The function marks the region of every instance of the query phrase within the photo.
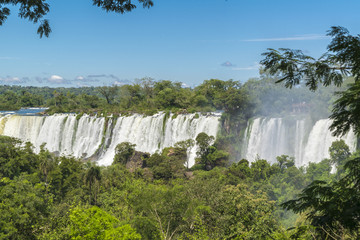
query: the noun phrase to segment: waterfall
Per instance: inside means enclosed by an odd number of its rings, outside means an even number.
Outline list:
[[[176,117],[172,114],[166,118],[166,114],[163,113],[152,116],[133,115],[129,117],[119,117],[113,130],[110,147],[100,156],[99,165],[109,165],[113,160],[115,153],[115,149],[118,144],[122,142],[130,142],[136,145],[136,149],[139,151],[154,153],[159,150],[172,146],[177,142],[189,139],[195,139],[199,133],[204,132],[209,135],[216,137],[219,126],[220,115],[216,115],[212,114],[208,116],[204,115],[200,115],[197,119],[197,114],[178,115]],[[189,166],[195,165],[196,149],[196,145],[191,150],[189,158]]]
[[[250,161],[254,161],[258,157],[267,160],[272,163],[276,162],[276,156],[287,155],[295,157],[295,164],[298,166],[302,166],[306,165],[310,162],[319,162],[323,159],[329,157],[328,150],[334,140],[340,139],[331,135],[329,128],[331,121],[330,119],[322,119],[317,121],[313,126],[304,119],[300,119],[266,118],[257,118],[250,122],[249,121],[245,134],[245,145],[243,151],[243,157]],[[351,131],[342,138],[349,147],[351,151],[355,151],[357,138],[354,133]]]
[[[91,157],[97,161],[99,165],[110,165],[115,155],[115,149],[118,144],[122,142],[130,142],[136,145],[136,150],[145,152],[154,153],[163,149],[163,148],[173,146],[176,142],[190,139],[195,139],[200,132],[204,132],[215,137],[218,131],[220,115],[214,113],[206,115],[198,114],[175,115],[171,114],[160,113],[153,116],[145,116],[138,114],[129,116],[109,117],[109,118],[84,115],[80,117],[73,114],[57,114],[50,116],[24,116],[14,115],[0,116],[0,134],[18,138],[22,140],[31,142],[35,148],[35,152],[39,152],[41,144],[46,143],[46,147],[49,151],[57,153],[61,155],[72,156],[79,158],[89,158]],[[189,158],[189,166],[193,166],[196,154],[196,145],[191,150]]]
[[[136,150],[152,154],[165,148],[172,146],[177,142],[189,139],[195,139],[200,132],[216,137],[219,127],[220,114],[187,114],[179,115],[160,113],[152,116],[147,116],[136,114],[130,116],[108,117],[98,117],[86,115],[78,116],[74,114],[57,114],[50,116],[26,116],[12,115],[0,116],[0,135],[4,135],[18,138],[22,140],[31,142],[34,146],[35,152],[39,152],[41,144],[46,143],[47,150],[66,156],[73,156],[79,158],[90,158],[96,160],[99,165],[110,165],[115,155],[115,147],[122,142],[129,142],[136,145]],[[257,157],[267,160],[272,163],[276,162],[276,157],[284,154],[295,157],[296,166],[306,165],[310,162],[317,162],[329,157],[328,149],[337,138],[333,137],[328,129],[332,121],[328,119],[322,119],[313,124],[307,119],[297,119],[289,117],[286,118],[257,118],[249,122],[245,132],[242,157],[254,162]],[[351,131],[342,138],[349,147],[351,151],[355,150],[357,140],[355,134]],[[197,146],[191,149],[189,156],[189,166],[194,166]]]
[[[41,144],[45,143],[48,150],[52,152],[56,152],[62,155],[65,155],[77,157],[88,157],[94,154],[101,143],[104,124],[104,118],[98,118],[84,115],[78,121],[75,114],[55,114],[55,115],[43,117],[41,116],[27,116],[9,115],[1,118],[0,121],[3,122],[0,134],[21,139],[23,141],[29,141],[35,146],[35,152],[39,152]]]

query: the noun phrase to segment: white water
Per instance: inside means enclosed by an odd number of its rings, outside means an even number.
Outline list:
[[[248,125],[245,136],[245,145],[243,157],[250,161],[254,161],[258,157],[265,159],[272,163],[276,162],[276,156],[287,155],[295,157],[295,162],[297,166],[302,166],[306,165],[310,162],[319,162],[323,159],[329,157],[328,150],[333,141],[337,140],[338,138],[333,137],[328,129],[331,124],[331,120],[327,119],[323,119],[318,121],[312,126],[303,119],[301,120],[285,120],[281,118],[258,118]],[[349,133],[342,138],[349,147],[351,151],[355,151],[357,138],[351,130]]]
[[[145,116],[136,114],[131,116],[123,116],[116,118],[109,118],[107,122],[104,117],[93,117],[85,115],[78,119],[75,114],[58,114],[51,116],[27,116],[9,115],[0,117],[0,135],[5,135],[15,137],[33,144],[37,153],[40,149],[41,144],[46,143],[46,148],[61,155],[72,156],[83,158],[93,157],[101,165],[110,165],[114,159],[116,145],[126,141],[135,144],[138,151],[153,153],[166,147],[173,146],[176,142],[195,138],[201,131],[216,137],[218,131],[220,115],[211,114],[207,116],[202,114],[197,119],[195,114],[179,115],[173,118],[171,114],[167,119],[164,112],[153,116]],[[329,157],[328,149],[336,138],[332,136],[328,128],[331,123],[329,119],[318,120],[314,125],[303,119],[298,120],[277,118],[257,118],[247,125],[243,157],[253,162],[258,156],[273,163],[276,161],[276,157],[284,154],[295,157],[296,166],[306,165],[310,162],[317,162]],[[356,143],[356,138],[353,132],[349,132],[343,139],[349,146],[351,151],[355,151]],[[193,166],[196,153],[196,146],[191,149],[189,159],[189,166]]]
[[[88,157],[94,154],[101,143],[105,119],[101,118],[92,117],[85,115],[78,120],[76,120],[76,116],[71,114],[56,114],[56,115],[44,117],[40,116],[26,116],[10,115],[0,118],[1,125],[0,134],[18,138],[22,140],[31,142],[34,146],[36,152],[39,152],[40,146],[44,143],[46,143],[46,148],[52,152],[57,152],[62,155],[67,155],[77,157]]]
[[[0,134],[18,138],[22,140],[31,142],[34,146],[36,152],[39,152],[41,144],[46,143],[46,148],[52,152],[57,152],[61,155],[65,155],[86,158],[94,156],[100,165],[110,165],[114,159],[116,145],[124,141],[136,144],[136,150],[146,152],[153,153],[166,147],[173,146],[176,142],[190,139],[195,139],[200,132],[204,132],[215,137],[218,131],[220,115],[211,114],[207,116],[201,114],[197,119],[195,114],[179,115],[173,119],[172,114],[167,119],[164,113],[151,116],[144,116],[136,114],[131,116],[122,116],[116,119],[111,117],[106,123],[105,118],[101,117],[93,117],[86,115],[77,120],[76,115],[70,114],[58,114],[51,116],[25,116],[9,115],[0,117]],[[189,158],[189,166],[193,166],[196,153],[196,146],[191,151]],[[95,155],[97,150],[102,150]],[[103,142],[105,146],[101,146]]]
[[[133,115],[129,117],[119,117],[114,128],[109,148],[100,156],[99,165],[109,165],[113,160],[115,153],[115,149],[118,144],[122,142],[130,142],[136,145],[136,149],[139,151],[153,153],[166,147],[172,146],[177,142],[189,139],[195,139],[200,132],[204,132],[212,136],[216,137],[219,125],[219,115],[201,116],[199,118],[195,118],[195,114],[179,115],[173,119],[171,114],[165,121],[165,114],[156,114],[158,115],[151,116]],[[191,149],[191,152],[189,158],[189,166],[193,166],[196,154],[196,146]]]

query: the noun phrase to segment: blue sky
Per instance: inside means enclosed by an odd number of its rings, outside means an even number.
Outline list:
[[[334,25],[347,27],[353,35],[360,33],[360,18],[358,12],[360,8],[360,1],[308,0],[205,0],[154,0],[155,6],[149,9],[138,8],[132,12],[123,15],[107,13],[92,5],[92,0],[62,0],[49,2],[51,10],[47,16],[53,31],[49,38],[40,39],[36,32],[38,26],[16,17],[16,8],[12,8],[12,14],[4,25],[0,27],[0,84],[10,84],[44,86],[63,86],[67,87],[80,86],[107,85],[131,82],[138,78],[151,77],[157,80],[166,80],[179,81],[191,86],[199,85],[203,80],[214,78],[225,80],[232,79],[244,82],[250,78],[258,76],[259,62],[262,58],[260,54],[268,48],[284,47],[304,50],[308,54],[318,57],[325,51],[329,40],[325,35],[327,30]]]

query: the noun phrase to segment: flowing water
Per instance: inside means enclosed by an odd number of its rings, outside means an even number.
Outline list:
[[[220,126],[220,114],[211,113],[206,115],[191,114],[177,115],[161,113],[151,116],[146,116],[135,114],[130,116],[110,117],[97,117],[85,115],[80,117],[73,114],[57,114],[50,116],[6,115],[0,116],[0,134],[15,137],[33,144],[37,153],[41,146],[45,142],[47,150],[66,156],[74,156],[80,158],[91,158],[95,160],[101,165],[110,165],[115,155],[115,147],[122,142],[130,142],[136,145],[136,150],[144,152],[154,153],[168,147],[172,146],[177,142],[189,139],[195,139],[200,132],[204,132],[215,137]],[[337,138],[333,137],[328,129],[331,124],[331,120],[327,119],[318,120],[314,125],[309,119],[281,118],[257,118],[249,122],[245,132],[242,157],[252,161],[258,158],[265,159],[272,163],[276,162],[276,157],[284,154],[295,157],[296,166],[306,165],[310,162],[317,162],[329,157],[328,149]],[[355,151],[357,139],[351,130],[343,139],[349,146],[351,151]],[[190,150],[189,166],[193,166],[196,155],[196,145]]]
[[[327,119],[322,119],[313,124],[308,120],[302,119],[265,118],[257,118],[250,122],[249,121],[245,134],[243,153],[243,157],[250,161],[253,161],[257,158],[265,159],[272,163],[276,162],[276,156],[287,155],[295,157],[295,164],[298,166],[302,166],[306,165],[310,162],[319,162],[323,159],[329,157],[328,150],[334,140],[340,139],[331,135],[329,128],[331,124],[331,120]],[[357,138],[351,130],[349,133],[342,138],[349,147],[351,151],[354,151],[356,147]]]
[[[145,116],[137,114],[130,116],[121,116],[117,118],[112,118],[96,117],[84,115],[79,118],[74,114],[57,114],[50,116],[31,116],[9,115],[0,117],[0,134],[18,138],[22,140],[31,142],[34,146],[36,152],[39,152],[41,144],[46,143],[46,147],[49,151],[64,155],[86,158],[92,157],[101,165],[110,165],[114,158],[116,146],[122,142],[130,142],[136,145],[136,150],[146,152],[153,153],[167,147],[173,146],[176,142],[190,139],[195,139],[200,132],[204,132],[215,137],[218,131],[220,115],[214,113],[205,115],[193,114],[179,115],[175,117],[172,113],[168,116],[164,113],[160,113],[153,116]],[[189,166],[193,166],[196,153],[196,146],[191,149],[189,160]]]

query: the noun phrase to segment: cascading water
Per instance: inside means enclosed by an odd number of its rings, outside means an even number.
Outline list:
[[[172,146],[177,142],[189,139],[195,139],[200,132],[204,132],[209,135],[216,137],[219,125],[220,115],[212,114],[208,116],[200,115],[197,119],[196,114],[180,115],[173,118],[172,114],[166,118],[166,114],[163,113],[152,116],[133,115],[129,117],[119,117],[112,131],[111,143],[107,150],[100,157],[99,164],[104,165],[109,165],[113,160],[115,153],[115,149],[118,144],[122,142],[130,142],[136,145],[136,149],[139,151],[153,153],[166,147]],[[189,158],[189,166],[193,166],[196,154],[196,145],[191,150]]]
[[[195,114],[177,115],[160,113],[153,116],[145,116],[137,114],[130,116],[111,117],[107,118],[84,115],[80,117],[73,114],[57,114],[50,116],[26,116],[12,115],[0,116],[0,134],[15,137],[33,144],[37,153],[41,146],[44,142],[48,150],[62,155],[73,156],[80,158],[93,158],[101,165],[110,165],[114,158],[116,146],[122,142],[130,142],[136,145],[138,151],[153,153],[166,147],[172,146],[177,142],[189,139],[195,139],[200,132],[204,132],[215,137],[219,127],[220,114],[199,115]],[[331,123],[330,119],[322,119],[313,124],[309,120],[289,118],[257,118],[248,123],[245,133],[242,157],[252,161],[259,157],[274,163],[277,157],[284,154],[295,157],[296,166],[306,165],[310,162],[317,162],[329,157],[328,149],[336,138],[332,136],[328,129]],[[351,130],[343,139],[349,146],[351,151],[355,151],[357,138]],[[196,155],[196,146],[191,149],[189,159],[189,166],[193,166]]]
[[[76,115],[70,114],[57,114],[45,117],[39,116],[27,116],[9,115],[1,118],[0,121],[3,122],[0,134],[18,138],[22,140],[31,142],[34,146],[36,152],[39,152],[40,146],[44,143],[46,143],[46,148],[52,152],[57,152],[62,155],[70,155],[76,157],[88,157],[94,154],[96,150],[101,143],[105,118],[100,118],[92,117],[85,115],[78,120],[76,119]]]
[[[215,137],[218,131],[220,115],[216,114],[201,115],[195,114],[190,114],[174,116],[173,114],[167,115],[164,113],[160,113],[153,116],[145,116],[137,114],[130,116],[121,116],[117,118],[91,117],[93,116],[83,115],[78,120],[75,114],[57,114],[50,116],[27,116],[9,115],[0,117],[0,134],[18,138],[22,140],[31,142],[34,146],[36,152],[39,152],[41,144],[46,143],[46,148],[52,152],[57,152],[61,155],[66,155],[84,158],[94,157],[100,165],[110,165],[114,158],[116,146],[122,142],[130,142],[136,145],[138,151],[153,153],[166,147],[173,146],[176,142],[191,139],[195,139],[200,132],[204,132]],[[191,149],[189,160],[189,166],[193,166],[196,153],[196,146]]]
[[[247,124],[248,126],[245,132],[245,145],[243,149],[243,157],[250,161],[254,161],[258,157],[267,160],[272,163],[276,162],[276,156],[287,155],[295,157],[295,164],[298,166],[302,166],[306,165],[310,162],[319,162],[323,159],[329,157],[328,150],[333,141],[337,140],[338,138],[332,136],[329,127],[331,124],[331,120],[327,119],[323,119],[316,122],[314,126],[303,119],[263,118],[257,118]],[[349,147],[351,151],[355,151],[357,138],[351,130],[349,133],[342,138]]]

